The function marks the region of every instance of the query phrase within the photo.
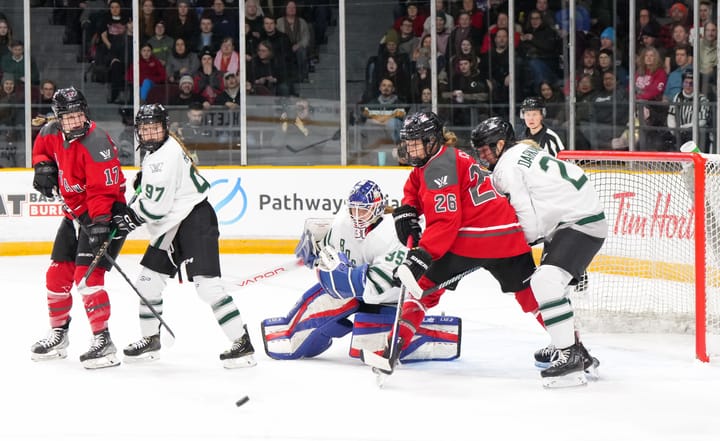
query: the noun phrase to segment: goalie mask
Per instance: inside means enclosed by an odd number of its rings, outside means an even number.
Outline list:
[[[369,228],[376,224],[383,215],[387,204],[386,199],[378,185],[374,182],[370,180],[362,180],[355,184],[349,195],[347,203],[356,238],[364,239]]]
[[[169,118],[167,110],[160,104],[147,104],[140,107],[135,119],[135,132],[139,144],[139,148],[152,153],[162,146],[169,136],[168,123]]]
[[[56,118],[60,125],[61,130],[67,140],[73,140],[84,136],[90,128],[90,121],[87,102],[83,94],[72,86],[68,88],[60,89],[56,91],[53,97],[52,109]]]
[[[401,143],[398,149],[398,156],[409,165],[416,167],[420,167],[426,164],[429,159],[439,150],[444,140],[443,131],[443,125],[438,116],[432,112],[418,112],[409,116],[404,120],[403,125],[400,131],[400,137]]]
[[[511,147],[515,144],[515,135],[513,127],[510,123],[499,117],[491,117],[481,122],[471,133],[471,142],[473,148],[481,159],[488,162],[491,171],[499,159],[503,152]]]

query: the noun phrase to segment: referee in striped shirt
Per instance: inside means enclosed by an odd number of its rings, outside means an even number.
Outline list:
[[[520,116],[524,121],[526,128],[519,139],[530,139],[538,143],[542,149],[555,158],[560,151],[565,149],[564,145],[557,133],[543,124],[543,121],[546,114],[546,108],[543,100],[539,97],[528,97],[521,103]]]

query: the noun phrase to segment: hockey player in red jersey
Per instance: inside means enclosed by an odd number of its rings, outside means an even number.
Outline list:
[[[403,305],[399,326],[400,349],[407,347],[427,310],[436,305],[444,291],[424,292],[473,268],[482,267],[490,271],[500,284],[503,292],[513,292],[525,312],[536,312],[537,304],[527,281],[535,269],[530,248],[526,242],[515,212],[506,198],[495,191],[491,183],[488,171],[482,168],[466,153],[443,145],[443,125],[433,112],[420,112],[407,117],[401,130],[400,157],[413,167],[404,187],[403,205],[393,212],[398,236],[405,243],[411,236],[413,245],[404,262],[397,269],[396,276],[407,289],[408,294]],[[421,232],[418,217],[425,215],[425,231]]]
[[[47,298],[51,330],[48,336],[31,346],[31,358],[35,361],[67,357],[68,330],[73,299],[71,293],[72,286],[79,283],[103,243],[111,236],[111,209],[114,203],[124,203],[125,179],[121,170],[117,148],[109,135],[89,119],[87,103],[82,93],[72,86],[55,92],[52,105],[56,119],[46,124],[39,133],[33,146],[32,161],[35,170],[33,187],[47,198],[53,198],[56,190],[85,227],[78,230],[69,213],[61,222],[51,251],[51,263],[46,275]],[[104,258],[82,286],[78,286],[78,292],[82,297],[93,335],[90,349],[79,357],[83,366],[90,369],[119,365],[108,329],[110,306],[108,295],[104,288],[104,274],[112,265]],[[118,254],[125,239],[120,238],[112,241],[106,252],[115,258]]]

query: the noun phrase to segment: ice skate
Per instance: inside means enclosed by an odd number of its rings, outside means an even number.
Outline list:
[[[535,366],[542,369],[545,369],[549,367],[551,362],[552,357],[556,349],[554,345],[551,344],[543,348],[537,350],[534,354]]]
[[[581,342],[576,343],[580,346],[581,353],[583,358],[584,369],[587,379],[595,381],[599,378],[598,368],[600,364],[599,360],[591,355]]]
[[[544,386],[548,388],[556,388],[577,386],[587,384],[585,372],[585,365],[581,343],[578,342],[566,348],[556,350],[553,356],[549,367],[541,371],[541,376]]]
[[[245,333],[239,338],[234,341],[232,347],[228,350],[220,354],[220,359],[223,363],[223,366],[228,369],[251,367],[256,365],[256,362],[253,356],[254,352],[254,349],[250,340],[246,324],[244,327]]]
[[[589,351],[584,346],[580,341],[579,343],[583,359],[585,373],[590,380],[596,380],[599,378],[598,369],[600,363],[598,359],[590,355]],[[538,350],[534,353],[535,363],[536,367],[543,369],[550,367],[552,355],[554,354],[555,348],[552,344]]]
[[[42,361],[56,359],[63,359],[67,357],[67,349],[69,342],[68,332],[70,320],[63,326],[51,329],[47,337],[43,338],[31,346],[31,359],[34,361]]]
[[[96,369],[117,366],[121,363],[117,358],[116,353],[116,349],[110,337],[109,331],[107,329],[97,334],[94,334],[89,350],[80,356],[80,361],[86,369]]]
[[[144,337],[139,340],[128,345],[123,351],[125,357],[125,361],[131,363],[148,361],[152,361],[160,358],[159,350],[161,349],[160,334],[155,334],[150,336]]]

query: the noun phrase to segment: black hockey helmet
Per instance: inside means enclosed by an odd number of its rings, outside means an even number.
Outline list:
[[[443,128],[443,124],[439,117],[433,112],[418,112],[406,117],[400,130],[400,137],[401,143],[398,149],[398,156],[410,165],[416,167],[422,166],[429,160],[432,155],[436,153],[444,141]],[[407,141],[418,139],[422,140],[425,154],[425,158],[418,158],[412,157],[408,154],[407,145]]]
[[[52,109],[56,117],[60,124],[61,129],[68,140],[79,138],[86,134],[90,127],[90,120],[87,102],[83,94],[72,86],[70,87],[57,90],[53,96]],[[85,116],[86,120],[82,127],[73,129],[66,129],[61,119],[64,115],[78,112],[82,112]]]
[[[545,117],[546,115],[546,107],[543,99],[539,97],[526,97],[521,104],[520,113],[521,118],[523,117],[526,110],[537,110],[541,111],[542,116]]]
[[[167,109],[162,104],[145,104],[140,107],[135,119],[135,133],[139,144],[139,148],[152,153],[162,146],[169,136],[169,130],[168,125],[169,117]],[[150,140],[144,140],[141,134],[141,126],[147,124],[154,124],[160,122],[163,133],[158,139]]]
[[[515,144],[515,133],[512,124],[500,117],[491,117],[481,122],[471,133],[471,141],[473,149],[478,150],[487,145],[495,156],[496,162],[505,150],[511,147]],[[504,148],[498,152],[497,145],[500,140],[504,140]],[[490,164],[492,169],[495,164]]]

